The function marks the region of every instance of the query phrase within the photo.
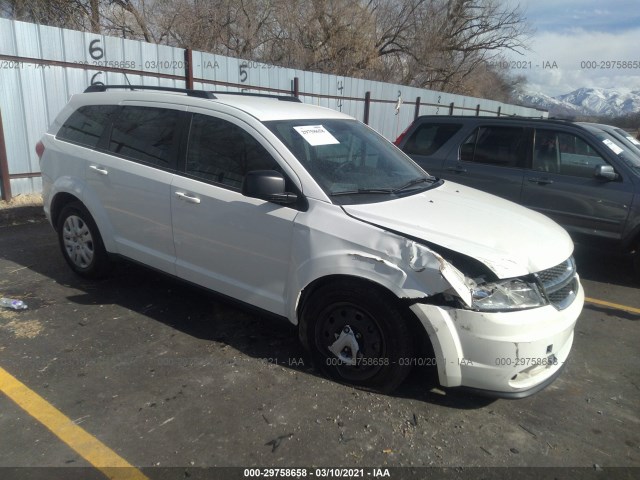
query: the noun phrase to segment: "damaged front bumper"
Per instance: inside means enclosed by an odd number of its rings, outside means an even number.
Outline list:
[[[434,350],[440,384],[445,387],[465,387],[477,393],[496,397],[519,398],[535,393],[551,383],[560,373],[569,355],[573,340],[574,327],[584,302],[584,291],[578,280],[578,290],[573,302],[561,311],[550,305],[538,308],[509,312],[484,312],[420,303],[413,304],[411,308],[421,322],[428,333]]]

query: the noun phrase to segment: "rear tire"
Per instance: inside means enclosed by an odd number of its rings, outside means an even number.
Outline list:
[[[63,255],[72,270],[82,277],[95,279],[105,276],[110,267],[109,258],[98,229],[92,217],[84,205],[78,202],[73,202],[63,208],[58,219],[57,228],[59,244]]]
[[[304,305],[301,316],[303,341],[309,349],[315,366],[335,380],[369,390],[390,393],[402,383],[410,372],[411,359],[414,352],[413,338],[395,297],[389,293],[360,282],[341,280],[318,288]]]

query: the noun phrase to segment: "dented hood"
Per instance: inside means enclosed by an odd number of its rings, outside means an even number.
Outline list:
[[[507,278],[525,275],[555,266],[565,260],[573,253],[573,243],[565,230],[546,216],[495,196],[452,182],[446,182],[437,188],[385,202],[342,206],[347,213],[361,220],[423,240],[475,258],[484,264],[500,278]]]

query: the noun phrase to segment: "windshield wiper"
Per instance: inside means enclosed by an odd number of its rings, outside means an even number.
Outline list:
[[[390,189],[392,188],[379,188],[363,189],[340,191],[331,193],[330,196],[352,195],[361,194],[393,194],[401,192],[412,186],[422,183],[438,184],[442,181],[432,176],[428,177],[422,177],[416,178],[398,188]]]
[[[422,177],[416,178],[408,182],[404,185],[398,188],[392,190],[394,191],[391,192],[396,193],[402,191],[410,187],[418,184],[423,183],[429,182],[432,183],[436,182],[437,178],[431,176],[429,177]]]
[[[362,194],[391,194],[396,191],[392,189],[358,189],[356,190],[349,190],[334,192],[329,195],[332,196],[349,195]]]

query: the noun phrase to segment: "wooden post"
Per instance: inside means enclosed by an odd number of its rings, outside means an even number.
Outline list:
[[[299,79],[298,77],[294,77],[293,82],[293,92],[292,92],[294,97],[299,98]]]
[[[184,54],[185,79],[185,85],[187,89],[193,89],[194,83],[193,66],[192,49],[185,49]]]
[[[11,189],[9,172],[8,167],[8,160],[6,152],[6,144],[5,144],[3,127],[1,111],[0,112],[0,172],[2,192],[1,198],[7,202],[11,200],[12,196]]]

